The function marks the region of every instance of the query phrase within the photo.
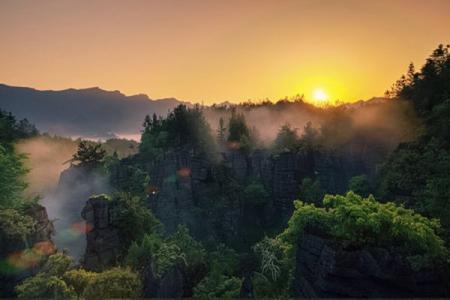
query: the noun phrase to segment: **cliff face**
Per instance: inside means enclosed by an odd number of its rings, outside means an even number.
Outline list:
[[[36,228],[34,232],[30,237],[30,244],[43,243],[51,243],[53,246],[52,237],[55,232],[53,223],[49,220],[46,208],[41,205],[35,205],[27,210],[27,214],[33,218],[36,222]]]
[[[344,250],[330,240],[312,234],[304,234],[299,240],[297,245],[296,264],[293,287],[294,296],[304,298],[350,298],[419,297],[444,297],[450,295],[449,286],[444,282],[445,278],[438,272],[429,270],[413,271],[404,257],[392,250],[380,248],[370,248],[358,250]]]
[[[114,216],[113,209],[110,204],[111,202],[103,195],[91,197],[87,202],[81,213],[81,214],[86,223],[86,248],[83,260],[82,262],[84,267],[89,270],[99,271],[106,267],[114,264],[119,253],[119,237],[118,232],[114,225]]]
[[[173,150],[165,153],[161,158],[143,163],[150,177],[148,202],[157,218],[161,220],[169,232],[173,232],[179,223],[188,225],[195,237],[202,240],[209,239],[229,243],[237,242],[238,239],[246,239],[245,227],[247,220],[258,223],[261,228],[265,226],[273,228],[274,223],[281,224],[291,215],[293,208],[293,200],[298,199],[302,179],[306,177],[317,178],[325,190],[335,193],[344,192],[347,188],[347,182],[350,177],[361,174],[366,165],[358,161],[346,161],[347,157],[329,152],[310,152],[300,153],[286,152],[274,155],[265,150],[255,150],[250,155],[236,150],[228,150],[222,153],[222,160],[217,162],[188,150]],[[243,197],[243,192],[246,186],[256,180],[262,184],[269,196],[263,205],[250,207]]]

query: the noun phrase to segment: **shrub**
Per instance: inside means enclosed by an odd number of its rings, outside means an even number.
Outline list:
[[[114,268],[98,274],[89,282],[84,291],[84,297],[88,299],[123,298],[137,298],[141,296],[142,292],[142,286],[138,275],[127,268]]]
[[[395,247],[401,251],[409,260],[414,268],[419,268],[433,264],[439,263],[448,259],[448,251],[445,247],[443,240],[439,237],[440,225],[438,220],[424,217],[411,210],[390,202],[386,203],[380,203],[372,196],[364,198],[349,191],[345,196],[339,195],[326,195],[323,200],[324,208],[319,208],[313,205],[305,204],[300,201],[295,201],[295,210],[288,224],[288,228],[282,233],[281,238],[293,245],[306,226],[318,227],[338,241],[345,247],[362,247],[366,246]]]
[[[213,272],[204,278],[194,289],[194,298],[211,299],[215,299],[219,298],[224,299],[232,299],[239,298],[240,291],[242,280],[236,277],[223,275],[222,274]]]

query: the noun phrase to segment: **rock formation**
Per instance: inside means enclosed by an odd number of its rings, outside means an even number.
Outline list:
[[[318,235],[304,234],[298,241],[296,257],[296,266],[293,285],[294,296],[304,298],[368,298],[403,297],[448,297],[450,292],[449,286],[445,284],[445,279],[439,272],[428,270],[414,271],[403,256],[391,249],[370,248],[350,250],[342,249],[337,243]]]
[[[87,269],[96,271],[101,270],[105,267],[110,266],[114,264],[119,253],[119,237],[118,232],[113,223],[114,221],[113,210],[110,204],[110,200],[104,195],[90,197],[82,211],[82,216],[86,222],[86,248],[83,262],[83,266]]]

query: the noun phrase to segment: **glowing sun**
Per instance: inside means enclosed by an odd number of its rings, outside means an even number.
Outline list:
[[[322,89],[315,89],[313,92],[313,97],[316,102],[321,103],[322,103],[328,100],[329,97],[328,96],[326,92]]]

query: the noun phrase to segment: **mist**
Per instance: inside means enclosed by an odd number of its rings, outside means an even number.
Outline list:
[[[205,117],[211,126],[214,135],[218,130],[219,119],[223,117],[226,127],[233,110],[244,115],[249,128],[256,130],[258,137],[264,146],[268,147],[273,142],[282,126],[288,123],[301,136],[305,126],[309,122],[318,130],[328,127],[334,127],[336,135],[323,142],[331,144],[336,143],[343,144],[358,136],[365,135],[364,140],[370,139],[392,149],[400,143],[414,139],[421,127],[421,123],[415,113],[411,103],[404,101],[393,101],[382,98],[375,98],[368,101],[338,106],[324,107],[320,108],[301,101],[288,102],[282,101],[275,104],[271,103],[235,106],[229,107],[211,107],[204,110]]]
[[[53,221],[55,231],[54,242],[59,249],[64,249],[75,258],[80,259],[84,253],[86,242],[85,236],[86,230],[85,222],[81,217],[81,211],[89,197],[93,194],[105,193],[111,190],[105,177],[100,174],[88,172],[81,167],[73,166],[68,162],[76,151],[78,146],[78,141],[67,138],[44,135],[20,141],[16,146],[17,152],[26,154],[25,167],[30,170],[26,178],[29,185],[25,193],[30,197],[40,196],[40,204],[46,207],[49,219]]]
[[[290,102],[269,103],[258,105],[242,105],[230,107],[204,107],[203,113],[215,135],[220,117],[224,119],[226,127],[233,109],[238,113],[244,114],[248,127],[256,131],[262,145],[269,148],[282,126],[288,124],[301,135],[305,126],[309,121],[321,134],[323,145],[357,154],[364,155],[368,148],[384,156],[402,142],[412,140],[420,130],[421,124],[409,102],[403,101],[392,101],[384,99],[377,99],[372,101],[334,107],[320,108],[300,101]],[[30,196],[41,196],[41,204],[46,207],[50,219],[54,220],[56,234],[54,240],[59,249],[67,249],[72,256],[81,259],[85,248],[85,236],[86,228],[81,217],[81,211],[89,197],[93,194],[107,193],[112,191],[106,178],[98,173],[90,172],[79,166],[70,167],[69,161],[77,149],[79,140],[44,135],[21,141],[16,145],[18,152],[28,155],[24,165],[30,170],[26,178],[29,185],[26,193]],[[109,154],[118,149],[123,149],[121,157],[135,154],[138,148],[137,143],[118,139],[103,144]],[[137,132],[133,139],[138,139]]]

